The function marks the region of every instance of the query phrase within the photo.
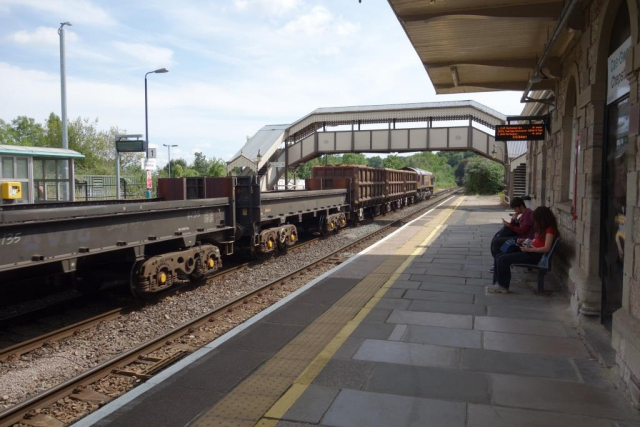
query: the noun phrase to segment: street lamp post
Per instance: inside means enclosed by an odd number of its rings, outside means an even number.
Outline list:
[[[149,157],[149,153],[148,148],[149,144],[148,125],[148,107],[147,84],[147,75],[154,73],[166,73],[169,71],[165,68],[161,68],[147,73],[145,75],[145,137],[146,141],[145,154],[145,158],[148,159]],[[147,189],[145,193],[145,198],[151,198],[151,190]]]
[[[168,174],[170,179],[172,177],[171,172],[171,167],[170,162],[171,158],[170,155],[170,151],[171,147],[178,147],[178,145],[164,144],[162,145],[168,148]]]
[[[493,149],[491,153],[493,158],[498,158],[496,157],[497,153],[496,148],[500,149],[503,162],[504,162],[504,153],[502,147],[500,147],[494,144],[493,147]]]
[[[61,106],[62,136],[62,149],[68,149],[68,140],[67,117],[66,87],[66,70],[65,47],[65,35],[64,26],[72,26],[71,22],[62,22],[58,30],[58,33],[60,37],[60,67],[61,89]]]

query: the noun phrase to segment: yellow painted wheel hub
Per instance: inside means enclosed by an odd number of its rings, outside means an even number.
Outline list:
[[[162,284],[166,283],[167,279],[167,276],[165,272],[161,272],[158,276],[158,281]]]
[[[291,241],[295,241],[296,239],[295,235],[291,234],[293,235],[290,235],[290,239]]]
[[[270,249],[274,248],[273,247],[273,243],[272,240],[269,240],[267,243],[267,247]]]
[[[209,268],[214,268],[215,266],[215,261],[213,259],[209,258],[207,264]]]

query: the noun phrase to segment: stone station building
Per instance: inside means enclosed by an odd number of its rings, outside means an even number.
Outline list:
[[[619,372],[636,405],[640,404],[640,209],[638,192],[640,113],[639,87],[640,57],[639,30],[639,0],[458,0],[454,1],[388,0],[439,94],[502,90],[523,91],[523,116],[549,114],[549,130],[545,141],[529,142],[527,157],[527,191],[532,200],[532,207],[549,206],[558,217],[562,241],[554,271],[571,297],[571,310],[585,327],[601,324],[603,333],[610,338]]]

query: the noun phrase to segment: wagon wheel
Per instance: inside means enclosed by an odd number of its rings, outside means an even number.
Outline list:
[[[152,293],[141,292],[139,289],[140,282],[139,284],[138,274],[141,266],[146,260],[139,260],[133,263],[130,273],[129,284],[130,290],[134,297],[145,300],[148,300],[152,298],[154,294]]]

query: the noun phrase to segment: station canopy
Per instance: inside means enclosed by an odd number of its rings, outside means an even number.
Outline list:
[[[387,0],[403,27],[425,68],[438,94],[462,93],[501,90],[524,91],[538,60],[563,11],[564,2],[557,0]],[[553,77],[559,74],[559,58],[579,29],[580,17],[572,16],[551,50],[542,72],[547,78],[532,86],[533,90],[553,89]]]

